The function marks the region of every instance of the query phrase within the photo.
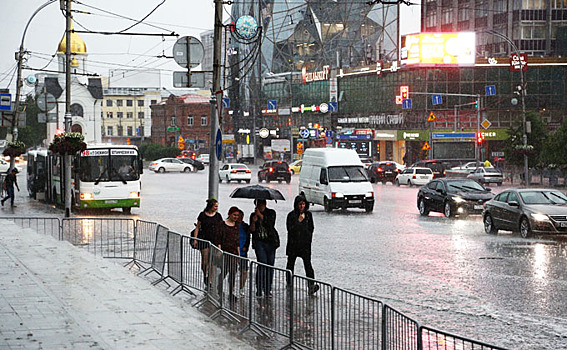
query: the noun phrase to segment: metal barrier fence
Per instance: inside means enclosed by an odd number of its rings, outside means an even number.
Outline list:
[[[171,294],[183,291],[193,294],[190,289],[204,292],[205,297],[198,304],[209,302],[218,309],[211,317],[222,316],[235,321],[247,321],[241,332],[249,330],[284,341],[283,348],[405,350],[506,350],[502,347],[494,346],[420,325],[414,320],[377,300],[367,297],[309,278],[293,275],[291,271],[267,265],[223,252],[209,242],[176,233],[157,223],[142,220],[95,218],[40,218],[0,217],[14,222],[20,227],[33,229],[71,243],[106,258],[132,259],[139,268],[143,264],[151,265],[139,273],[156,272],[161,276],[153,285],[170,278],[178,284]],[[313,286],[318,286],[319,291],[313,292]]]

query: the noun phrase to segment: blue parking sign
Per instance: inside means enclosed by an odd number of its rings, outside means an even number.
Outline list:
[[[411,109],[412,107],[412,99],[404,99],[402,102],[402,109]]]

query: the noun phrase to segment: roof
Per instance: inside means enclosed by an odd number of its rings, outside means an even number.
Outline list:
[[[182,99],[185,104],[200,104],[205,103],[209,104],[210,102],[210,98],[202,96],[203,95],[193,94],[186,94],[184,95],[178,96],[178,98]]]

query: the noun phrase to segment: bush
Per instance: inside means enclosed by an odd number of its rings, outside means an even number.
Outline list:
[[[151,143],[144,143],[139,146],[139,150],[141,155],[143,159],[149,161],[169,157],[175,157],[180,154],[180,150],[174,147],[168,146],[164,146],[159,144]]]

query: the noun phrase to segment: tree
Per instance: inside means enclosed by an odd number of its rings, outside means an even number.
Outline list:
[[[164,146],[160,144],[150,143],[144,143],[140,145],[139,150],[142,158],[149,161],[161,158],[170,157],[175,157],[180,154],[181,151],[177,148],[169,146]]]
[[[565,119],[562,124],[560,128],[553,134],[549,136],[544,144],[544,151],[542,155],[542,160],[548,165],[553,164],[560,167],[567,167],[567,158],[565,155],[565,150],[567,150],[567,119]]]
[[[523,132],[523,126],[515,127],[511,127],[508,131],[509,137],[505,149],[506,161],[512,164],[519,165],[523,165],[524,154],[528,154],[528,159],[529,165],[533,167],[542,163],[542,157],[545,140],[547,139],[548,131],[536,112],[531,111],[526,113],[526,121],[531,122],[531,132],[527,134],[527,148],[523,146],[523,142],[522,138]]]
[[[29,147],[38,146],[42,145],[43,141],[46,137],[46,123],[39,123],[38,120],[39,108],[37,107],[35,98],[29,94],[26,99],[25,114],[26,112],[26,127],[18,129],[18,140],[22,141]]]

